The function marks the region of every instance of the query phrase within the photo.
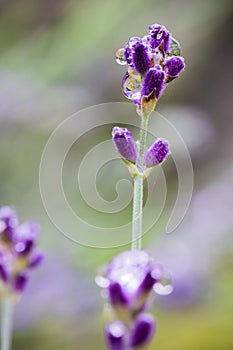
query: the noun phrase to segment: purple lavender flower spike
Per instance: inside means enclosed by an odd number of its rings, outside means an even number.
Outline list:
[[[155,332],[156,328],[155,322],[153,318],[150,314],[141,314],[137,319],[133,328],[130,335],[130,348],[134,349],[135,348],[144,346],[150,341],[153,336]]]
[[[139,42],[134,45],[133,53],[132,51],[132,57],[133,67],[135,70],[136,71],[143,76],[144,76],[150,67],[150,58],[148,54],[146,46]]]
[[[13,238],[13,232],[18,223],[18,219],[16,214],[11,208],[7,206],[4,206],[0,208],[0,232],[6,240],[11,242]]]
[[[165,73],[164,73],[159,65],[157,65],[153,68],[150,68],[145,77],[144,82],[142,89],[142,96],[144,96],[149,97],[154,91],[155,89],[155,94],[156,98],[159,98],[163,90],[165,83]]]
[[[34,268],[40,265],[44,259],[44,254],[40,252],[36,251],[36,252],[31,253],[28,258],[28,268]]]
[[[123,306],[127,304],[127,299],[124,294],[120,284],[113,282],[115,283],[111,283],[108,288],[109,296],[110,301],[111,305],[116,306]]]
[[[109,349],[114,350],[124,350],[125,348],[124,342],[125,328],[123,324],[121,322],[117,321],[116,322],[109,324],[105,327],[105,331],[106,339]]]
[[[115,146],[115,147],[121,156],[122,157],[131,162],[135,163],[138,157],[138,151],[131,132],[126,128],[114,127],[112,133],[112,139]]]
[[[13,290],[17,293],[22,293],[24,290],[28,281],[28,279],[29,279],[27,274],[25,273],[21,273],[17,275],[16,275],[14,280],[13,283]]]
[[[159,139],[148,149],[144,156],[144,163],[149,169],[149,167],[153,167],[163,162],[170,153],[169,143],[165,140],[161,139]]]
[[[15,252],[19,255],[24,255],[29,254],[32,249],[37,242],[38,235],[40,228],[40,227],[37,223],[33,222],[26,222],[17,227],[15,231],[14,238],[14,246]]]
[[[184,70],[185,66],[184,60],[183,57],[175,56],[171,56],[173,57],[168,58],[165,63],[165,67],[167,74],[171,77],[176,77]]]

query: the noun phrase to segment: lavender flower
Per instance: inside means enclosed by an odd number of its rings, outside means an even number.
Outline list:
[[[133,37],[128,40],[125,45],[125,48],[117,51],[117,62],[120,64],[128,64],[128,71],[124,77],[122,85],[124,94],[127,98],[134,102],[138,108],[139,112],[141,108],[145,108],[145,113],[151,113],[155,107],[157,99],[160,97],[166,85],[179,75],[182,70],[184,70],[184,59],[180,57],[181,49],[180,44],[174,39],[166,28],[159,24],[153,24],[148,29],[148,35],[146,35],[142,38],[138,37]],[[152,98],[155,103],[150,103]],[[147,106],[144,104],[150,104]]]
[[[108,310],[109,322],[105,329],[106,338],[109,349],[114,350],[123,350],[141,348],[149,342],[155,331],[155,321],[151,315],[144,313],[147,309],[152,290],[161,295],[169,295],[172,291],[170,274],[159,263],[155,263],[145,251],[141,250],[142,242],[143,181],[153,170],[155,166],[163,162],[170,152],[168,142],[164,140],[157,140],[145,153],[148,118],[153,111],[159,98],[168,83],[177,77],[184,68],[184,60],[180,57],[181,49],[179,44],[171,35],[163,25],[153,24],[148,29],[148,34],[143,37],[132,37],[126,42],[125,47],[116,51],[116,61],[122,65],[128,65],[128,69],[123,79],[122,88],[125,96],[136,104],[138,114],[141,118],[140,136],[136,146],[131,132],[124,128],[114,127],[112,135],[113,143],[134,178],[134,190],[132,224],[132,236],[131,251],[126,251],[113,258],[109,265],[105,268],[104,273],[96,278],[96,283],[106,290],[104,294],[108,302]]]
[[[159,24],[154,24],[148,27],[148,34],[150,35],[151,41],[151,46],[153,50],[161,45],[163,46],[162,48],[164,51],[164,53],[167,53],[169,49],[170,41],[170,34],[165,27]]]
[[[130,347],[134,348],[145,344],[149,341],[153,334],[155,329],[155,323],[152,316],[144,313],[148,306],[149,299],[155,285],[159,284],[163,278],[164,270],[163,266],[159,263],[155,262],[146,251],[140,250],[133,250],[129,251],[125,251],[114,257],[105,270],[104,275],[104,285],[102,279],[100,285],[106,289],[106,293],[109,305],[117,319],[106,326],[106,338],[110,349],[121,349],[125,350]]]
[[[183,71],[185,67],[184,60],[182,57],[174,56],[169,58],[168,58],[165,63],[165,69],[167,73],[170,77],[176,77]]]
[[[130,347],[134,349],[135,348],[144,346],[150,341],[153,336],[155,332],[156,327],[155,326],[155,322],[153,316],[149,314],[141,314],[136,320],[130,335]]]
[[[28,279],[28,275],[27,271],[29,268],[33,268],[37,266],[42,262],[43,256],[36,248],[38,238],[39,230],[40,229],[38,224],[34,222],[26,222],[20,225],[19,225],[16,213],[9,207],[5,206],[5,207],[0,208],[0,280],[3,282],[0,285],[0,289],[6,293],[4,294],[10,294],[14,293],[21,294],[26,286]]]
[[[165,74],[162,70],[162,68],[158,65],[154,66],[156,67],[150,69],[147,73],[145,77],[142,89],[141,95],[143,96],[150,97],[155,91],[155,95],[157,99],[158,99],[162,92],[165,84]]]
[[[138,153],[136,145],[132,136],[132,133],[126,128],[114,127],[112,133],[112,139],[115,146],[121,157],[122,157],[131,162],[135,163],[138,157]]]
[[[106,271],[105,278],[107,278],[109,282],[108,293],[109,291],[109,300],[111,304],[112,298],[111,285],[118,283],[118,295],[121,295],[122,304],[126,305],[126,308],[130,309],[134,309],[143,306],[138,304],[140,299],[144,293],[148,294],[152,289],[155,282],[159,279],[157,273],[157,264],[153,260],[148,254],[147,252],[139,250],[133,251],[125,251],[116,256],[110,263]],[[152,282],[149,288],[145,289],[145,280],[148,276],[149,274],[154,282]],[[153,276],[153,271],[156,271],[156,277]],[[115,302],[111,305],[114,307]]]
[[[109,324],[105,327],[106,341],[109,347],[109,349],[114,350],[123,350],[125,349],[124,338],[126,331],[125,327],[121,322],[117,321]]]
[[[7,283],[9,278],[6,266],[5,266],[3,261],[0,261],[0,281],[2,280],[3,283]]]
[[[14,229],[17,225],[18,223],[18,219],[16,214],[11,208],[7,206],[4,206],[0,208],[0,235],[2,243],[6,243],[5,244],[12,242]]]
[[[162,163],[170,153],[169,143],[165,140],[161,139],[159,139],[148,149],[144,155],[144,163],[146,167],[153,167],[157,165]]]
[[[29,278],[27,274],[22,272],[22,273],[17,274],[14,278],[13,283],[13,291],[16,293],[21,294],[24,290],[28,281]]]
[[[141,43],[137,43],[134,47],[134,52],[132,53],[133,65],[134,68],[136,72],[138,72],[141,76],[145,75],[148,70],[150,66],[150,58],[146,47]]]

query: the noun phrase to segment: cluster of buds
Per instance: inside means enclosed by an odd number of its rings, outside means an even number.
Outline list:
[[[147,312],[154,291],[159,293],[163,284],[165,273],[162,264],[154,262],[147,252],[143,250],[133,250],[129,251],[125,251],[114,257],[107,267],[105,267],[101,275],[96,278],[97,284],[104,289],[108,303],[107,312],[108,321],[105,330],[106,339],[109,349],[114,350],[122,350],[140,348],[146,345],[152,338],[156,330],[156,324],[152,315]],[[169,293],[171,292],[171,287],[168,287]]]
[[[139,156],[137,145],[133,138],[132,134],[127,128],[113,127],[112,138],[115,147],[124,162],[128,167],[130,171],[135,176],[138,172],[137,166],[136,166]],[[158,165],[164,162],[164,161],[170,153],[169,142],[163,139],[157,139],[154,143],[144,154],[143,160],[144,168],[140,170],[143,171],[145,177]]]
[[[119,49],[116,53],[116,61],[122,65],[128,65],[128,70],[124,77],[122,86],[124,94],[127,98],[133,101],[137,106],[138,113],[149,114],[154,110],[157,101],[164,90],[167,84],[179,76],[179,74],[183,71],[185,66],[183,57],[181,57],[181,46],[171,35],[165,27],[159,24],[153,24],[148,29],[148,34],[141,38],[139,37],[131,37],[126,43],[124,48]]]
[[[19,224],[16,213],[8,206],[0,207],[0,298],[12,297],[17,299],[23,292],[28,281],[28,271],[38,266],[42,262],[43,254],[39,251],[36,248],[37,241],[40,228],[38,224],[34,222],[26,222]]]

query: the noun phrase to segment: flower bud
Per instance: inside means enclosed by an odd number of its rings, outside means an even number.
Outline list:
[[[4,283],[8,282],[9,278],[8,273],[6,269],[6,268],[3,263],[0,262],[0,281],[1,279]]]
[[[150,35],[151,39],[151,45],[152,49],[154,49],[158,47],[162,44],[163,44],[163,47],[164,53],[167,53],[169,49],[170,41],[170,34],[167,29],[163,26],[158,24],[154,24],[148,27],[148,34]]]
[[[149,169],[149,167],[153,167],[163,162],[170,153],[169,144],[166,140],[160,139],[159,139],[148,149],[144,155],[144,163]]]
[[[134,140],[131,132],[127,130],[127,128],[114,127],[113,130],[112,135],[112,139],[115,146],[121,157],[122,157],[131,162],[135,163],[138,157],[138,151]]]
[[[14,230],[18,223],[18,219],[16,214],[11,208],[7,206],[4,206],[0,208],[0,233],[3,239],[3,241],[8,242],[6,243],[12,242],[14,231]]]
[[[136,45],[135,43],[134,49],[132,55],[133,67],[138,73],[142,75],[142,76],[146,74],[146,73],[150,67],[150,58],[148,54],[147,49],[142,43],[137,43]]]
[[[19,274],[15,276],[13,283],[13,289],[16,293],[20,293],[21,294],[24,290],[28,281],[28,279],[29,279],[27,274],[25,273],[19,273]]]
[[[177,56],[173,56],[169,58],[168,58],[165,63],[165,67],[167,74],[171,77],[176,77],[183,71],[185,67],[184,60],[182,57]]]
[[[130,347],[134,349],[135,348],[144,346],[150,341],[154,334],[155,330],[155,322],[153,318],[150,314],[141,314],[137,319],[132,330],[131,329],[130,340]]]
[[[116,282],[115,284],[114,282],[110,284],[108,288],[110,302],[112,306],[122,306],[126,304],[127,304],[127,299],[123,292],[123,291],[120,284]]]
[[[109,349],[114,350],[123,350],[125,349],[124,342],[125,328],[123,324],[121,322],[117,321],[113,323],[107,325],[105,329],[105,333],[106,339]]]
[[[142,96],[144,96],[149,97],[155,90],[155,95],[157,99],[158,99],[162,92],[164,87],[165,81],[165,73],[164,73],[159,65],[157,65],[153,68],[150,68],[145,77],[142,89]]]
[[[15,252],[19,255],[24,255],[29,254],[34,246],[37,242],[37,239],[40,228],[39,224],[34,222],[24,222],[24,223],[17,227],[15,231],[14,237],[14,241],[15,245],[14,246]]]
[[[36,252],[31,253],[28,258],[28,268],[33,268],[38,266],[39,265],[40,265],[44,258],[44,254],[40,252],[36,251]]]

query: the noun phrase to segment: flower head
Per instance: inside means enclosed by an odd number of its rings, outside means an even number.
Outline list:
[[[179,75],[184,68],[184,59],[180,57],[181,49],[180,44],[174,39],[166,28],[159,24],[154,24],[148,27],[148,34],[141,38],[139,37],[131,37],[126,43],[124,48],[117,51],[117,62],[120,64],[128,64],[128,70],[123,80],[123,84],[122,84],[124,95],[135,103],[140,110],[141,106],[145,103],[145,97],[149,95],[155,100],[155,104],[151,104],[150,109],[154,108],[157,100],[160,96],[167,84]],[[152,94],[154,90],[155,94],[153,96]]]
[[[19,225],[16,213],[9,207],[4,207],[0,208],[0,294],[4,296],[14,294],[21,294],[25,288],[29,278],[28,273],[28,269],[36,267],[42,262],[43,256],[36,248],[40,228],[38,224],[34,222],[26,222]]]
[[[115,256],[105,269],[104,276],[104,285],[102,278],[100,283],[106,290],[106,294],[110,307],[112,311],[113,319],[105,328],[107,342],[110,349],[119,349],[125,350],[129,348],[135,348],[143,346],[149,342],[155,331],[155,322],[153,318],[150,314],[145,313],[151,293],[156,285],[161,283],[164,273],[164,269],[162,265],[154,261],[146,251],[139,250],[125,251]]]

